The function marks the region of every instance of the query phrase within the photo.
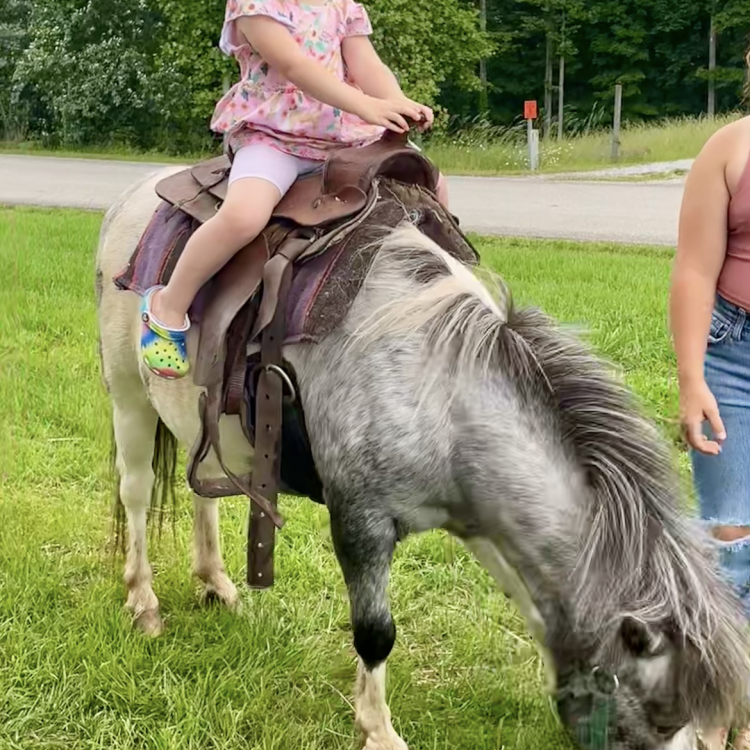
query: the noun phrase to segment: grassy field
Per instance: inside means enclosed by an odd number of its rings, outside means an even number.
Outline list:
[[[0,749],[155,750],[353,750],[357,745],[350,704],[354,667],[345,591],[330,542],[325,511],[306,501],[284,500],[281,508],[289,524],[278,537],[277,587],[264,593],[246,593],[243,615],[199,607],[189,575],[189,502],[184,502],[174,538],[169,532],[152,549],[156,587],[167,621],[166,635],[150,642],[132,631],[122,608],[121,562],[113,563],[110,550],[108,404],[98,378],[92,260],[100,219],[99,214],[0,208],[0,263],[4,281],[0,294],[0,590]],[[389,696],[395,724],[413,750],[571,750],[543,694],[541,667],[517,613],[460,545],[440,533],[409,539],[397,552],[391,590],[399,636],[389,667]],[[618,363],[653,413],[665,420],[675,411],[673,368],[665,327],[665,298],[670,259],[665,252],[555,242],[481,241],[484,261],[503,273],[519,299],[535,301],[560,318],[589,325],[596,346]],[[223,501],[222,538],[229,575],[242,580],[244,501]]]
[[[560,141],[541,142],[541,171],[549,173],[586,170],[615,166],[694,158],[712,132],[740,115],[732,115],[714,118],[682,118],[647,124],[624,125],[621,134],[620,157],[616,163],[611,160],[611,133],[605,129]],[[527,152],[525,142],[525,128],[507,128],[473,125],[456,135],[435,137],[423,144],[426,152],[447,174],[486,175],[521,173],[527,169]],[[129,149],[67,151],[45,149],[33,143],[0,143],[0,153],[10,153],[171,162],[193,161],[209,157],[208,153],[171,157],[156,153],[139,153]]]
[[[24,142],[0,141],[0,154],[39,156],[49,156],[61,158],[98,159],[122,161],[166,163],[183,163],[187,161],[196,161],[209,158],[217,154],[209,152],[189,154],[182,156],[173,156],[157,151],[145,152],[123,147],[101,148],[82,148],[77,149],[55,148],[46,147],[37,142]]]

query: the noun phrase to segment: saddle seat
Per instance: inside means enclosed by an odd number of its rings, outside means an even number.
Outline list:
[[[322,171],[297,180],[272,213],[271,222],[288,220],[301,227],[323,228],[355,214],[364,208],[373,180],[377,177],[394,179],[407,184],[416,184],[434,192],[438,176],[436,168],[418,150],[409,146],[406,138],[389,131],[378,141],[364,148],[345,148],[333,154],[325,163]],[[200,163],[161,181],[156,187],[157,195],[202,223],[212,217],[226,196],[231,165],[229,158],[224,155]]]
[[[386,178],[424,189],[434,198],[439,171],[420,151],[408,145],[407,136],[387,132],[380,140],[366,147],[341,149],[328,158],[320,172],[297,180],[276,208],[266,228],[256,239],[240,250],[208,284],[193,369],[194,382],[205,389],[200,398],[201,431],[191,452],[188,467],[188,481],[197,494],[210,497],[244,494],[251,499],[252,515],[248,535],[247,581],[251,587],[264,588],[273,585],[274,530],[284,524],[276,509],[279,481],[282,413],[289,413],[289,397],[295,400],[293,379],[286,370],[281,354],[285,330],[285,303],[294,267],[337,247],[367,218],[379,199],[378,182]],[[160,198],[201,224],[215,215],[226,196],[230,162],[225,155],[198,164],[160,181],[155,189]],[[239,415],[249,441],[254,442],[253,473],[236,477],[224,463],[219,438],[220,415]],[[212,449],[227,478],[199,479],[196,468]],[[247,382],[254,384],[255,430],[249,429],[246,392]],[[260,341],[260,360],[248,371],[247,345]]]

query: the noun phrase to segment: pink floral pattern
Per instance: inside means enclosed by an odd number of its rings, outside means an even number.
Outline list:
[[[341,46],[342,40],[348,36],[371,34],[371,25],[365,8],[353,0],[325,0],[321,5],[314,5],[298,0],[228,0],[220,45],[224,53],[237,59],[240,66],[240,80],[217,104],[211,124],[213,130],[227,135],[230,148],[234,150],[251,143],[266,143],[282,151],[307,159],[325,160],[332,150],[346,146],[367,145],[382,136],[383,129],[365,122],[356,116],[313,99],[277,73],[254,51],[236,26],[235,21],[242,16],[261,15],[271,17],[288,28],[306,56],[322,64],[342,81],[347,81]]]

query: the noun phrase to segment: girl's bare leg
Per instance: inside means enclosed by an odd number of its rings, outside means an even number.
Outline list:
[[[175,268],[169,283],[153,295],[151,306],[152,314],[168,328],[178,328],[183,325],[186,313],[200,288],[236,253],[255,238],[264,229],[281,197],[278,188],[268,181],[257,178],[248,178],[235,181],[229,186],[226,199],[215,216],[200,227],[189,240]]]
[[[151,371],[163,378],[172,379],[183,377],[189,369],[185,340],[185,333],[190,325],[187,312],[200,288],[242,248],[254,239],[265,227],[282,196],[278,186],[261,178],[249,177],[234,181],[229,185],[226,198],[216,215],[200,227],[187,242],[167,286],[148,290],[143,299],[141,311],[142,322],[141,353],[144,362]]]
[[[449,208],[449,198],[446,178],[440,173],[436,189],[436,194],[439,201],[448,212]]]

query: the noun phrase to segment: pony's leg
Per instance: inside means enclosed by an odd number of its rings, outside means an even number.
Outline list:
[[[194,540],[193,573],[204,583],[203,596],[204,601],[218,600],[231,609],[237,610],[240,604],[237,589],[225,572],[220,546],[218,498],[205,498],[193,493],[194,521]]]
[[[145,397],[133,393],[126,407],[115,400],[113,404],[113,422],[116,446],[116,458],[120,489],[120,497],[126,511],[128,527],[128,546],[124,577],[128,592],[126,607],[133,615],[135,625],[147,635],[159,635],[163,629],[163,624],[159,611],[159,602],[152,588],[152,571],[147,554],[147,517],[154,481],[152,462],[158,416]]]
[[[219,518],[218,499],[206,498],[193,494],[193,574],[202,582],[201,598],[205,600],[215,598],[231,608],[236,608],[239,602],[236,588],[226,575],[219,540]],[[147,379],[148,397],[169,429],[184,446],[192,446],[201,428],[199,414],[197,406],[201,390],[188,378],[172,381],[149,375]],[[252,450],[243,432],[239,418],[223,416],[219,424],[220,438],[226,463],[234,472],[241,474],[251,470]],[[221,477],[224,473],[212,449],[198,467],[198,476],[202,479]],[[187,341],[189,356],[194,360],[195,354],[196,336],[189,337]]]
[[[388,519],[376,522],[361,515],[349,516],[347,512],[337,513],[334,505],[331,518],[332,538],[348,589],[355,646],[359,659],[355,693],[355,720],[365,739],[365,750],[407,750],[407,746],[393,728],[385,694],[386,662],[395,641],[395,628],[390,611],[387,592],[390,565],[396,543],[394,523]]]
[[[356,723],[365,738],[364,750],[408,750],[407,745],[396,732],[391,723],[391,714],[385,698],[386,666],[384,661],[375,667],[369,667],[360,656],[357,676],[355,701]]]

